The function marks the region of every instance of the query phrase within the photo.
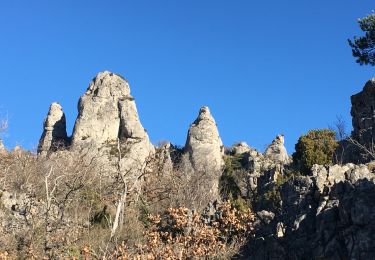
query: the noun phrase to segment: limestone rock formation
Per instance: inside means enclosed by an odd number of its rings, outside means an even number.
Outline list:
[[[242,153],[242,165],[247,172],[246,178],[243,181],[239,186],[243,192],[241,192],[245,195],[251,193],[251,191],[263,186],[272,181],[276,181],[278,177],[283,175],[284,167],[290,164],[291,160],[287,153],[286,149],[284,145],[284,136],[278,135],[268,147],[264,154],[263,154],[255,149],[251,148],[246,152]],[[235,151],[235,145],[234,149],[231,149]]]
[[[65,115],[60,104],[56,103],[52,103],[49,109],[48,114],[44,122],[44,130],[39,142],[38,150],[38,154],[45,154],[51,151],[56,151],[58,148],[66,146],[68,139],[66,129],[66,120]]]
[[[147,133],[140,122],[134,98],[130,94],[130,88],[128,82],[120,76],[110,72],[106,71],[98,74],[90,84],[85,94],[80,98],[78,108],[78,115],[73,132],[71,149],[74,151],[87,148],[92,151],[97,150],[102,156],[103,164],[109,164],[114,161],[113,168],[127,174],[136,180],[137,176],[144,170],[147,158],[153,155],[155,151],[153,146],[150,141]]]
[[[247,256],[243,259],[302,259],[308,256],[312,259],[372,259],[375,255],[375,239],[374,235],[375,227],[375,175],[371,171],[368,165],[361,165],[347,164],[329,166],[313,165],[311,176],[291,176],[285,181],[278,184],[273,180],[258,186],[256,192],[260,199],[253,207],[260,219],[264,210],[275,213],[274,218],[267,223],[263,221],[257,222],[255,238],[251,240],[242,253]],[[267,204],[272,190],[276,191],[277,196],[273,197],[273,205]],[[262,179],[264,174],[258,178]]]
[[[231,153],[234,155],[238,155],[243,154],[250,151],[251,149],[246,142],[240,142],[235,144],[234,144],[232,148],[231,149]]]
[[[122,121],[121,116],[127,116],[121,114],[120,102],[121,103],[127,100],[135,102],[134,100],[130,95],[130,91],[129,84],[122,78],[115,74],[106,71],[97,74],[97,75],[90,84],[85,94],[80,98],[78,106],[78,116],[75,125],[72,138],[72,146],[78,146],[81,144],[89,143],[96,146],[101,146],[107,142],[116,141],[125,130],[120,128],[121,122],[123,127],[126,123]],[[129,113],[137,120],[138,116],[136,110]]]
[[[60,105],[56,103],[52,104],[44,124],[44,131],[39,144],[38,153],[40,155],[55,151],[59,144],[68,145],[66,152],[52,153],[54,157],[64,153],[77,153],[77,155],[84,155],[86,159],[90,162],[92,158],[96,158],[96,163],[100,163],[105,168],[109,175],[114,175],[110,173],[119,171],[138,182],[137,176],[141,175],[145,168],[146,160],[154,154],[155,150],[149,139],[148,135],[141,123],[138,114],[134,98],[130,94],[130,88],[128,82],[120,76],[110,72],[106,71],[97,74],[90,84],[85,94],[81,96],[78,105],[78,114],[71,139],[67,137],[65,116]]]
[[[375,131],[375,77],[366,83],[362,91],[352,96],[351,97],[352,108],[351,109],[352,121],[353,129],[352,136],[358,141],[362,144],[370,144],[373,139]]]
[[[7,154],[7,151],[4,145],[3,144],[1,138],[0,140],[0,155],[3,155]]]
[[[277,135],[276,137],[268,147],[265,152],[265,156],[278,163],[282,164],[286,164],[290,162],[290,159],[286,149],[284,145],[284,136],[282,135]]]
[[[188,132],[187,138],[182,157],[180,166],[183,173],[190,178],[200,183],[201,188],[204,187],[207,201],[219,199],[219,181],[222,174],[222,170],[224,166],[224,147],[222,142],[214,119],[212,116],[208,107],[205,106],[200,109],[198,117],[191,125]]]
[[[373,160],[375,155],[372,151],[374,151],[375,123],[375,78],[371,78],[365,85],[362,91],[350,97],[352,105],[351,110],[353,130],[351,134],[351,139],[341,141],[337,154],[340,160],[347,163],[349,162],[358,163],[365,163]]]
[[[312,173],[313,179],[319,191],[322,193],[327,189],[329,189],[336,184],[340,182],[348,181],[351,183],[355,183],[359,180],[363,179],[367,179],[375,182],[375,175],[369,170],[368,166],[363,164],[357,165],[350,163],[349,164],[328,166],[314,165],[312,168]]]
[[[189,129],[185,147],[185,153],[184,158],[185,162],[189,163],[194,171],[221,171],[224,164],[223,156],[224,154],[224,147],[219,134],[216,123],[210,112],[208,107],[205,106],[200,109],[198,117],[190,127]]]
[[[158,174],[171,174],[175,168],[179,166],[179,163],[181,159],[181,151],[174,146],[169,142],[167,142],[160,146],[156,151],[155,156],[156,161],[155,159],[156,166],[153,167],[157,169]]]
[[[5,146],[4,146],[2,141],[0,138],[0,151],[1,151],[5,150]]]

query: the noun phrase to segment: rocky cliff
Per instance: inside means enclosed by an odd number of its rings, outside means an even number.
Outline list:
[[[370,165],[358,165],[348,164],[343,166],[336,165],[328,167],[315,165],[310,176],[291,175],[287,171],[283,171],[284,179],[263,183],[262,187],[258,186],[257,190],[261,200],[255,206],[257,212],[257,233],[244,250],[245,259],[371,259],[375,254],[375,241],[373,236],[375,229],[375,194],[374,173],[369,169]],[[270,197],[270,191],[276,191],[275,196]],[[269,203],[269,198],[273,199],[273,203]]]
[[[352,96],[351,97],[352,108],[351,109],[352,121],[353,129],[352,136],[362,144],[370,144],[374,141],[373,138],[375,131],[375,77],[366,83],[362,91]]]
[[[136,184],[135,190],[140,190],[141,177],[145,171],[149,158],[154,157],[155,149],[140,121],[137,110],[134,97],[131,96],[128,82],[120,76],[110,72],[106,71],[98,74],[91,82],[85,93],[80,97],[78,105],[78,114],[72,136],[68,137],[66,131],[66,123],[65,116],[60,105],[56,103],[52,104],[45,120],[43,133],[39,143],[38,152],[39,156],[63,156],[67,153],[74,153],[79,157],[85,154],[87,163],[94,161],[103,167],[109,176],[122,175],[122,180],[130,185]]]
[[[365,163],[375,159],[374,146],[375,122],[375,78],[367,81],[362,91],[350,97],[352,105],[351,109],[352,123],[353,128],[351,136],[341,141],[340,148],[337,153],[339,160],[348,163],[348,162],[359,163]]]
[[[62,244],[75,240],[69,229],[73,226],[80,232],[94,225],[96,215],[92,215],[95,194],[101,194],[100,200],[95,200],[96,214],[104,214],[111,229],[125,206],[138,203],[148,198],[148,202],[159,203],[154,208],[157,213],[162,205],[184,205],[192,208],[191,214],[209,200],[207,224],[214,218],[218,220],[222,213],[214,205],[213,200],[232,199],[242,207],[250,207],[255,213],[254,233],[236,258],[251,259],[373,259],[375,255],[375,176],[373,163],[362,164],[314,165],[308,175],[302,175],[294,165],[284,145],[284,136],[278,134],[263,154],[242,141],[225,150],[215,120],[207,106],[201,108],[195,121],[190,125],[184,147],[179,148],[168,142],[156,148],[151,144],[148,134],[142,126],[128,82],[119,75],[105,71],[96,76],[79,100],[77,117],[72,136],[67,136],[65,115],[58,102],[51,105],[44,123],[44,130],[38,146],[38,159],[19,150],[0,158],[5,162],[11,158],[14,175],[32,168],[27,165],[33,165],[33,171],[45,178],[28,184],[28,177],[3,185],[0,191],[0,205],[4,210],[0,212],[1,228],[4,239],[0,239],[0,245],[6,245],[7,240],[31,230],[29,223],[37,219],[46,230],[47,238],[50,234],[71,239],[58,242]],[[374,135],[375,80],[371,79],[365,86],[362,92],[352,96],[353,138],[360,145],[371,149]],[[344,151],[350,155],[347,160],[367,161],[372,158],[362,156],[359,148],[351,143]],[[58,252],[60,245],[46,238],[44,252]],[[86,204],[87,216],[83,222],[77,215],[77,208],[81,207],[81,200]],[[224,176],[232,189],[226,193],[220,190]],[[56,198],[60,195],[60,201],[51,199],[48,186],[57,188]],[[26,156],[28,163],[19,163],[21,156]],[[73,195],[75,199],[66,199]],[[200,203],[191,203],[195,199]],[[71,202],[71,208],[65,208]],[[71,182],[64,182],[69,177]]]

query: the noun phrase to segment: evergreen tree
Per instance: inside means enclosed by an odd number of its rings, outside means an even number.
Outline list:
[[[349,44],[352,49],[352,55],[356,58],[356,62],[362,65],[370,65],[375,66],[375,12],[363,18],[358,20],[359,25],[362,31],[365,32],[365,35],[360,37],[354,36],[353,40],[348,39]]]

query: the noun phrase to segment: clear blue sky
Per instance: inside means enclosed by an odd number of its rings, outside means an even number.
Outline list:
[[[35,148],[42,132],[42,123],[51,102],[57,101],[61,103],[67,116],[69,134],[72,129],[77,113],[77,102],[97,72],[107,70],[123,75],[129,82],[136,100],[141,120],[154,143],[160,140],[169,140],[180,145],[184,144],[188,127],[195,118],[201,105],[208,105],[216,119],[223,142],[228,146],[243,139],[250,145],[261,150],[279,133],[285,134],[287,148],[291,153],[299,136],[314,128],[323,128],[335,121],[336,115],[342,115],[351,129],[350,104],[350,95],[360,91],[367,80],[374,76],[374,68],[356,65],[346,39],[360,33],[356,20],[371,12],[375,5],[371,0],[259,1],[240,0],[232,1],[211,0],[105,1],[52,1],[2,0],[0,4],[0,115],[9,117],[9,128],[3,138],[8,149],[18,144],[30,149]]]

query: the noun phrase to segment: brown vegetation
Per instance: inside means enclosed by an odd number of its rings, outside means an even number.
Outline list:
[[[79,155],[64,151],[58,152],[47,159],[39,158],[29,152],[19,151],[0,156],[0,218],[3,224],[0,228],[0,259],[11,259],[19,257],[32,259],[53,258],[121,259],[134,258],[143,259],[147,257],[151,259],[184,259],[190,257],[208,257],[219,256],[226,257],[237,253],[238,247],[252,232],[253,215],[249,209],[239,211],[231,202],[221,203],[217,210],[218,217],[207,221],[200,212],[209,202],[205,196],[206,180],[212,178],[209,174],[201,173],[188,178],[179,170],[163,173],[158,172],[154,162],[148,162],[148,175],[140,174],[146,180],[141,193],[124,189],[123,175],[118,172],[109,172],[100,158],[92,157],[81,151]],[[119,203],[123,203],[123,207],[117,219]],[[116,218],[118,227],[113,229]],[[125,193],[126,201],[121,200]]]

